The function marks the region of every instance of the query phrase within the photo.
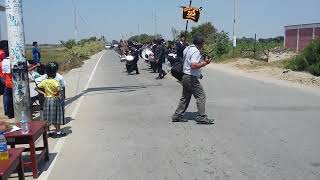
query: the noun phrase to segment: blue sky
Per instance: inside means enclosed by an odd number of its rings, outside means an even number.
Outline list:
[[[181,18],[181,5],[187,5],[189,0],[77,0],[78,12],[78,33],[80,38],[98,35],[104,35],[109,39],[119,39],[122,35],[127,37],[138,33],[138,25],[141,33],[155,34],[155,25],[152,14],[156,11],[158,18],[158,32],[162,34],[167,38],[172,38],[171,29],[173,27],[180,30],[184,29],[186,23]],[[320,22],[320,0],[237,0],[237,7],[238,25],[237,29],[239,37],[245,36],[253,37],[256,32],[259,37],[270,37],[283,35],[283,25]],[[74,18],[72,0],[23,0],[26,41],[29,43],[36,40],[42,43],[56,43],[63,40],[74,38]],[[193,0],[195,6],[202,6],[204,9],[199,23],[208,21],[213,23],[217,29],[232,33],[233,11],[233,0]],[[5,14],[1,12],[0,17],[2,37],[6,38],[5,18]],[[4,4],[4,0],[0,0],[0,4]],[[198,25],[191,22],[191,26]]]

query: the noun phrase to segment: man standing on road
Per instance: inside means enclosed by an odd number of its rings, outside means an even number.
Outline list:
[[[172,118],[172,122],[184,122],[188,121],[182,118],[189,105],[192,95],[195,97],[199,114],[196,118],[196,122],[203,124],[213,124],[214,120],[208,118],[205,112],[206,95],[202,86],[199,80],[202,77],[201,72],[201,68],[206,66],[212,61],[207,56],[203,61],[201,56],[200,51],[203,47],[204,43],[204,39],[200,37],[196,37],[193,42],[193,45],[189,46],[184,50],[183,54],[184,64],[183,69],[184,75],[182,79],[183,90],[182,97],[180,101],[179,105]]]

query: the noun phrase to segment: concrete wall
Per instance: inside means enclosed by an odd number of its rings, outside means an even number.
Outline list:
[[[298,30],[296,29],[289,29],[291,30],[286,30],[285,35],[285,47],[293,50],[296,50],[297,46],[297,38]]]
[[[298,51],[300,52],[304,50],[309,44],[313,39],[313,28],[304,28],[299,30],[299,40]]]
[[[318,28],[316,28],[315,31],[315,36],[316,38],[320,38],[320,27]]]
[[[285,47],[293,50],[297,52],[300,52],[304,50],[309,44],[313,39],[320,37],[320,29],[319,24],[310,24],[306,25],[301,25],[289,26],[285,27]]]

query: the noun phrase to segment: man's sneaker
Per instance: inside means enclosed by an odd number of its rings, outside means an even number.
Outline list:
[[[179,117],[173,116],[172,118],[172,122],[188,122],[188,120],[181,117]]]
[[[211,119],[206,116],[198,116],[197,115],[196,120],[199,124],[214,124],[214,119]]]

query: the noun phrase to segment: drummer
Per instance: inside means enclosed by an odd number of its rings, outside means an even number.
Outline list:
[[[133,60],[133,67],[132,67],[134,71],[135,69],[136,73],[136,74],[140,74],[138,67],[139,55],[139,51],[136,46],[133,45],[131,48],[130,53],[131,57],[132,55],[134,59]]]

